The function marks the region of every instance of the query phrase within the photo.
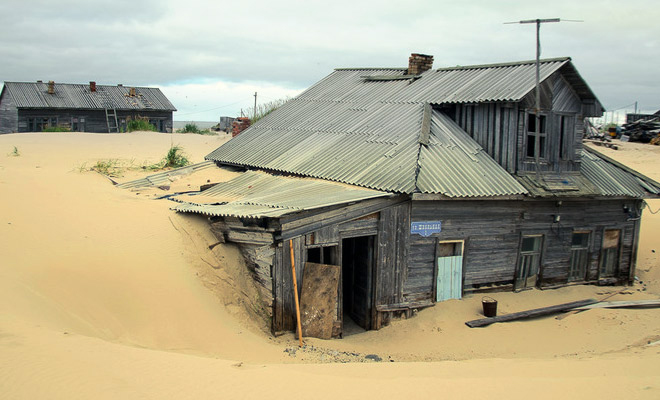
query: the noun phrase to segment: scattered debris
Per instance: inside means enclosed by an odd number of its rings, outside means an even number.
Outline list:
[[[630,123],[624,124],[623,129],[626,135],[629,136],[629,141],[632,142],[636,141],[644,143],[651,143],[656,145],[660,145],[660,124],[659,117],[647,120],[640,120]]]
[[[320,348],[307,344],[306,344],[302,347],[294,346],[289,347],[284,350],[289,356],[298,358],[302,361],[310,361],[326,363],[331,363],[382,362],[384,358],[376,354],[368,354],[366,355],[355,352],[347,352],[330,349]],[[390,355],[387,358],[389,362],[395,362]]]

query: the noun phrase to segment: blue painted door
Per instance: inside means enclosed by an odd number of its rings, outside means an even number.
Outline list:
[[[438,302],[450,299],[460,299],[462,296],[462,269],[463,261],[462,242],[452,242],[448,243],[438,243],[438,250],[437,264],[436,301]]]

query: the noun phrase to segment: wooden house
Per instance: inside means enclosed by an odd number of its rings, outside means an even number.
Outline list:
[[[128,119],[142,118],[147,119],[160,132],[172,132],[173,124],[173,113],[176,109],[158,88],[114,86],[110,85],[97,85],[94,81],[88,84],[69,84],[37,81],[29,83],[25,82],[5,82],[0,97],[0,133],[25,132],[39,132],[48,127],[62,126],[72,131],[117,133],[125,131]]]
[[[431,69],[432,56],[412,55],[408,68],[340,68],[205,157],[212,163],[245,171],[241,176],[194,195],[178,196],[178,211],[206,214],[218,239],[238,243],[272,313],[272,331],[294,330],[296,322],[292,281],[290,245],[293,249],[298,287],[305,286],[306,271],[321,264],[334,266],[341,274],[335,289],[317,291],[333,309],[332,336],[341,336],[345,318],[350,318],[364,329],[379,329],[397,314],[406,313],[475,291],[544,288],[572,284],[626,284],[633,281],[643,199],[660,195],[660,184],[582,145],[583,119],[602,115],[602,106],[568,58],[541,60],[540,110],[535,109],[535,62],[526,62]]]

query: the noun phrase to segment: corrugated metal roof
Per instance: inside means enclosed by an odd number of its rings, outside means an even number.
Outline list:
[[[429,146],[421,146],[421,150],[419,162],[420,167],[417,185],[422,193],[439,193],[449,197],[467,197],[500,196],[526,194],[527,190],[513,177],[487,154],[482,147],[478,144],[452,120],[444,114],[434,111],[431,120],[431,134]]]
[[[173,208],[177,211],[184,212],[192,212],[215,216],[231,216],[247,218],[278,217],[291,213],[375,198],[392,196],[393,194],[374,190],[316,179],[279,176],[257,171],[248,171],[238,177],[228,182],[220,183],[198,194],[177,196],[172,199],[183,203]]]
[[[532,175],[517,177],[520,183],[527,188],[532,197],[622,197],[645,198],[651,195],[660,195],[660,184],[606,157],[592,149],[588,149],[581,152],[581,169],[579,175],[551,176],[543,176],[540,182]]]
[[[440,193],[455,197],[484,197],[521,194],[527,192],[498,165],[483,152],[468,156],[463,149],[478,145],[456,126],[448,127],[448,119],[434,113],[436,130],[461,135],[456,141],[464,144],[451,151],[440,142],[428,148],[420,148],[419,139],[424,106],[430,103],[437,104],[458,102],[519,101],[535,87],[535,62],[517,63],[448,68],[428,71],[418,76],[402,80],[370,80],[366,77],[388,77],[405,76],[407,69],[339,69],[316,84],[210,154],[205,158],[224,163],[298,174],[382,190],[403,193]],[[569,58],[542,60],[541,79],[545,79],[571,62]],[[418,178],[418,170],[424,175]]]
[[[189,165],[188,166],[166,171],[150,175],[144,178],[139,179],[122,183],[117,185],[118,188],[127,189],[167,185],[172,182],[172,178],[184,175],[188,175],[198,171],[213,167],[215,167],[215,163],[212,161],[205,161],[200,163]]]
[[[597,187],[601,195],[606,196],[627,196],[639,198],[645,197],[650,193],[660,195],[660,184],[647,177],[632,171],[629,171],[627,167],[620,166],[591,149],[582,151],[582,157],[581,172],[587,179]]]
[[[68,109],[102,109],[111,108],[119,110],[144,110],[177,111],[172,104],[158,88],[135,87],[136,95],[130,96],[130,86],[96,85],[96,92],[91,92],[89,84],[77,84],[55,83],[55,89],[54,94],[48,94],[48,82],[4,82],[5,89],[10,93],[18,108],[45,108]]]

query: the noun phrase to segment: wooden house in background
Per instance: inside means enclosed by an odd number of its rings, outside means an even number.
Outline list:
[[[38,82],[5,82],[0,97],[0,133],[25,132],[41,132],[45,127],[63,126],[73,131],[117,133],[125,131],[127,120],[140,117],[148,120],[160,132],[172,132],[173,124],[173,111],[177,110],[158,88],[132,87],[105,85],[98,85],[94,82],[87,84],[70,84],[36,81]]]
[[[244,169],[243,175],[194,195],[179,196],[177,211],[207,214],[217,238],[240,244],[252,274],[262,289],[263,301],[272,311],[272,331],[295,330],[295,312],[289,247],[292,243],[299,288],[305,286],[306,275],[320,264],[333,266],[341,275],[336,287],[317,291],[333,309],[332,336],[340,336],[347,317],[365,329],[379,329],[394,316],[475,291],[541,288],[578,283],[625,284],[633,281],[643,199],[660,195],[660,184],[582,146],[583,119],[602,115],[602,106],[568,58],[541,60],[541,111],[537,120],[534,108],[535,64],[527,62],[431,69],[432,56],[412,54],[408,68],[340,68],[205,157],[220,166]]]

